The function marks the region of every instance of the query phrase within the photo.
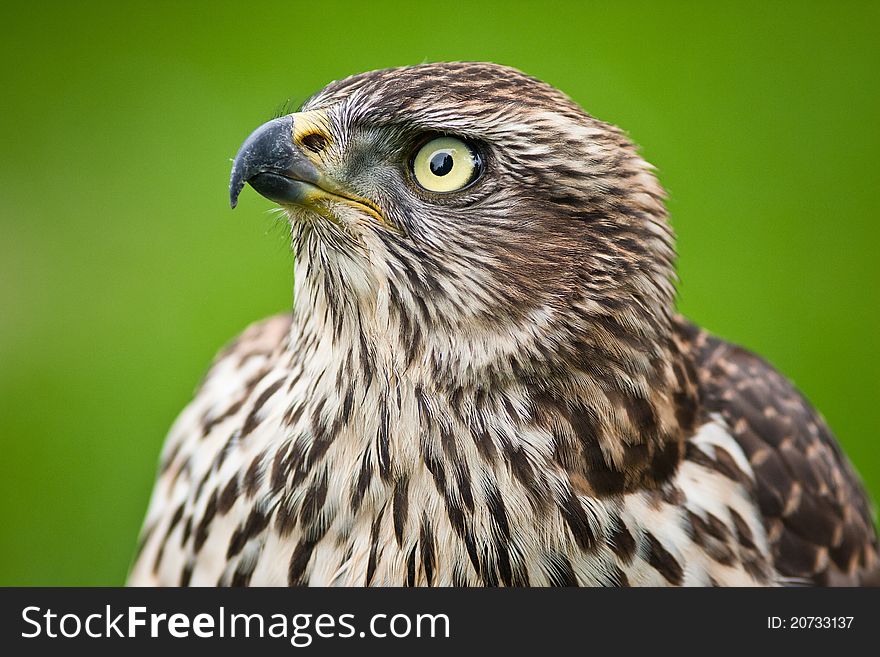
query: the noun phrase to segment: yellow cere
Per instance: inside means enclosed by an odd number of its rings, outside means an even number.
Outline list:
[[[418,183],[428,191],[437,192],[452,192],[463,188],[472,180],[476,164],[472,151],[465,143],[458,139],[451,137],[440,137],[431,140],[419,149],[413,161],[413,173]]]
[[[293,139],[296,144],[305,147],[307,156],[315,160],[317,158],[313,155],[323,149],[311,145],[317,142],[309,143],[309,139],[318,138],[323,148],[332,142],[332,136],[330,132],[330,123],[326,110],[320,109],[296,113],[293,114]]]

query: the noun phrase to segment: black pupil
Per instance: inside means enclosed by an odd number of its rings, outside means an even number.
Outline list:
[[[453,158],[451,154],[443,151],[440,151],[431,156],[429,166],[432,174],[439,177],[447,175],[453,169]]]

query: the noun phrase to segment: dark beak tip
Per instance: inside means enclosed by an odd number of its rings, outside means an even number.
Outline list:
[[[229,193],[229,200],[231,209],[236,209],[238,202],[238,198],[240,194],[243,184],[241,184],[233,178],[234,179],[230,182]]]
[[[234,210],[237,206],[239,196],[245,184],[243,168],[244,169],[240,151],[234,160],[229,183],[229,193],[230,207]]]

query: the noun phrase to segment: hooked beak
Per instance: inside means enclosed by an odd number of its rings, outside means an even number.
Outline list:
[[[281,205],[296,205],[308,207],[325,216],[329,213],[320,202],[329,200],[348,204],[371,216],[383,225],[387,225],[378,207],[370,201],[350,192],[321,172],[318,167],[296,143],[301,134],[314,129],[315,120],[310,111],[281,117],[268,122],[258,128],[245,140],[234,159],[230,181],[230,206],[235,208],[244,185],[249,184],[261,195]]]
[[[307,186],[317,185],[320,176],[316,166],[293,144],[293,116],[286,116],[272,120],[256,129],[243,143],[234,160],[230,182],[230,203],[232,208],[236,207],[239,195],[245,184],[249,184],[260,194],[277,203],[296,203],[304,197]]]

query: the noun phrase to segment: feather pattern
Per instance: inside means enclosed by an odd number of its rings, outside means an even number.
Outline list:
[[[674,313],[674,248],[660,184],[621,131],[591,117],[555,88],[506,67],[458,62],[376,71],[330,84],[302,108],[325,113],[327,134],[309,156],[335,184],[379,208],[383,222],[338,199],[323,197],[310,207],[288,205],[295,262],[295,310],[253,325],[218,356],[193,399],[170,431],[130,580],[133,585],[266,585],[553,586],[853,584],[877,575],[877,541],[864,491],[824,423],[787,381],[764,362],[697,329]],[[423,135],[437,132],[467,139],[484,155],[485,170],[477,182],[455,194],[429,195],[406,174],[410,154]]]

